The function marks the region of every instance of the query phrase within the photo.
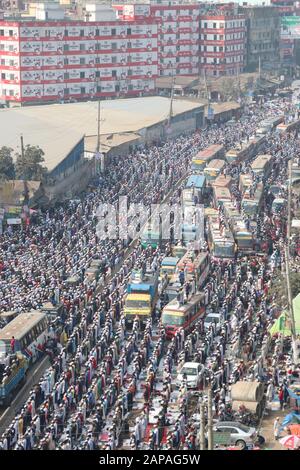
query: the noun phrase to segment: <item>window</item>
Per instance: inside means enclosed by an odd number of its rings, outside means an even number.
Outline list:
[[[10,80],[14,80],[15,78],[14,74],[10,74],[9,77]]]
[[[99,36],[99,31],[98,27],[95,31],[95,35],[98,36]]]
[[[85,60],[87,59],[83,58],[80,58],[80,65],[85,65]]]
[[[112,77],[116,77],[117,75],[117,74],[116,70],[112,70]]]
[[[69,94],[69,89],[67,88],[64,89],[64,94],[67,95]]]
[[[100,64],[100,59],[101,58],[97,57],[95,62],[96,64]]]
[[[0,50],[4,50],[4,44],[0,44]]]
[[[96,43],[95,46],[95,50],[100,50],[101,48],[100,43]]]
[[[0,36],[4,36],[4,29],[0,29]]]
[[[101,93],[101,86],[97,86],[96,89],[97,93]]]
[[[219,35],[219,40],[223,40],[224,36],[223,35]]]
[[[6,79],[6,74],[5,73],[1,73],[1,79],[4,80]]]
[[[216,28],[217,26],[217,24],[215,23],[213,23],[213,28]]]
[[[214,35],[214,40],[217,40],[217,35]]]
[[[132,70],[130,69],[128,69],[127,74],[128,76],[132,76]]]
[[[82,30],[84,29],[80,30],[80,36],[83,37],[84,35],[84,30]]]
[[[69,79],[69,73],[67,72],[65,73],[64,74],[64,78],[65,80]]]
[[[13,35],[13,30],[9,30],[9,36],[12,37]]]
[[[216,51],[217,53],[217,47],[215,45],[213,49],[215,53]]]
[[[1,59],[1,65],[5,65],[5,59]]]
[[[68,65],[69,63],[69,62],[68,58],[65,58],[64,61],[64,65]]]
[[[117,58],[118,57],[114,56],[112,58],[112,63],[115,63],[113,64],[117,63]]]
[[[223,52],[223,46],[220,46],[219,49],[220,52]]]
[[[64,51],[69,51],[69,45],[68,44],[64,44]]]
[[[127,42],[127,47],[128,49],[132,48],[132,44],[129,40],[129,42]]]
[[[68,37],[68,30],[65,30],[64,32],[64,36],[67,37]]]
[[[132,33],[132,32],[131,28],[127,28],[127,35],[131,35]]]
[[[81,87],[81,94],[85,94],[85,87]]]
[[[85,44],[80,44],[80,51],[85,51]]]
[[[112,50],[116,50],[117,48],[117,43],[111,43],[111,46]]]
[[[116,30],[114,27],[111,31],[111,35],[113,36],[116,35]]]
[[[128,90],[132,90],[131,91],[133,90],[133,86],[134,85],[130,84],[129,83]]]
[[[224,28],[224,23],[220,23],[219,27],[222,28]]]
[[[204,28],[207,28],[207,22],[204,22]]]
[[[204,35],[204,40],[207,40],[207,34]]]
[[[9,45],[9,51],[13,51],[14,50],[14,46],[13,45]]]
[[[96,77],[100,77],[100,71],[96,71]]]
[[[115,91],[118,92],[120,91],[120,86],[117,84],[115,87]]]
[[[81,79],[85,78],[85,72],[80,72],[80,77]]]

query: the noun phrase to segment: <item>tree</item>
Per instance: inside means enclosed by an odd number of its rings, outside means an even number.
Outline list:
[[[221,86],[221,92],[225,100],[229,100],[236,99],[239,97],[239,89],[237,81],[235,77],[231,77],[231,78],[227,77],[223,77],[222,79]]]
[[[270,294],[275,296],[275,301],[278,307],[285,308],[288,304],[287,293],[287,289],[285,275],[284,277],[280,272],[279,275],[272,280],[272,286],[270,290]],[[291,288],[292,294],[292,298],[296,297],[300,292],[300,273],[296,272],[291,272],[290,277]]]
[[[16,174],[18,179],[33,180],[41,180],[45,176],[47,169],[41,165],[44,161],[44,152],[40,147],[36,146],[26,145],[24,152],[24,159],[21,154],[17,154],[16,167]]]
[[[15,166],[13,161],[12,154],[13,149],[12,149],[8,147],[4,146],[0,148],[0,178],[1,180],[5,180],[14,179],[15,175]]]

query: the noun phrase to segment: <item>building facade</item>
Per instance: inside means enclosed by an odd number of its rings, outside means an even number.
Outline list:
[[[200,50],[201,74],[203,75],[216,77],[237,75],[243,72],[244,68],[245,54],[245,15],[237,13],[236,8],[221,8],[216,5],[216,8],[202,15],[200,21]]]
[[[199,74],[199,55],[200,13],[199,4],[195,3],[165,2],[151,2],[148,4],[141,4],[123,5],[125,4],[113,5],[117,10],[120,17],[125,20],[137,18],[142,19],[148,19],[152,17],[154,21],[158,23],[158,64],[160,76],[187,75],[192,75]]]
[[[245,14],[247,31],[246,35],[247,39],[246,45],[247,65],[246,71],[251,72],[256,70],[260,65],[263,69],[270,70],[275,70],[280,64],[280,17],[279,12],[276,7],[270,6],[245,6],[240,7],[240,11]]]
[[[137,96],[151,92],[155,89],[155,79],[158,74],[158,27],[151,18],[124,22],[119,20],[90,22],[82,21],[0,21],[0,99],[8,102],[33,103],[41,100],[45,102],[75,100],[84,100],[89,98],[119,96]]]

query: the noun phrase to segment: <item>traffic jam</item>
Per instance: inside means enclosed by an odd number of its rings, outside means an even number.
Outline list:
[[[291,433],[276,418],[270,435],[264,435],[264,420],[270,410],[283,410],[289,405],[300,381],[292,337],[272,330],[281,312],[272,287],[275,279],[290,265],[293,271],[299,270],[298,232],[293,235],[293,250],[288,257],[289,209],[295,212],[299,205],[300,197],[296,190],[300,173],[299,144],[300,120],[289,95],[285,98],[266,96],[263,101],[245,106],[241,118],[233,123],[216,125],[152,146],[139,148],[125,159],[112,158],[105,174],[99,175],[83,196],[38,213],[33,224],[19,232],[4,233],[0,239],[0,404],[1,450],[174,450],[223,449],[253,450],[266,448],[271,442]],[[48,362],[43,374],[35,381],[9,423],[2,424],[7,410],[28,379],[34,364],[40,364],[46,357]],[[131,228],[130,236],[110,231],[112,206]],[[174,206],[190,214],[178,228]],[[152,203],[158,206],[155,225],[147,215]],[[128,211],[130,204],[141,205],[135,213]],[[119,198],[127,196],[126,207],[118,203]],[[201,217],[196,217],[200,206]],[[164,223],[170,230],[163,230]]]

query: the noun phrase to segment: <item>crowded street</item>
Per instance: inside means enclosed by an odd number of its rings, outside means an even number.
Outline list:
[[[202,445],[209,446],[210,399],[214,432],[233,423],[249,428],[252,437],[238,437],[225,443],[214,438],[214,448],[235,446],[241,449],[269,445],[263,433],[263,421],[277,400],[281,410],[292,403],[289,391],[299,375],[300,360],[295,362],[291,336],[270,332],[281,312],[272,286],[277,277],[285,273],[287,263],[295,274],[300,269],[297,233],[293,238],[293,247],[287,260],[288,206],[288,161],[299,165],[300,127],[290,132],[281,132],[275,127],[267,132],[258,151],[232,161],[225,157],[231,149],[237,150],[251,143],[262,121],[280,116],[298,119],[290,99],[266,96],[263,100],[244,107],[241,118],[233,124],[209,125],[204,129],[150,146],[141,146],[130,154],[111,158],[104,173],[98,173],[85,193],[72,200],[36,211],[27,227],[8,227],[0,237],[0,321],[9,313],[17,317],[35,312],[56,312],[45,316],[44,339],[31,350],[28,345],[18,350],[30,361],[38,363],[48,354],[51,364],[35,384],[11,422],[4,425],[0,415],[0,450],[7,450],[126,450],[198,450]],[[98,226],[122,197],[127,196],[127,204],[140,204],[147,209],[154,204],[181,204],[188,177],[206,174],[204,170],[192,170],[192,162],[197,154],[215,144],[222,146],[224,165],[218,177],[230,181],[228,202],[218,201],[212,180],[207,177],[207,186],[201,203],[205,214],[203,237],[178,240],[145,239],[142,228],[135,215],[128,220],[136,233],[126,237],[102,237]],[[241,383],[253,383],[261,393],[261,399],[246,401],[259,405],[249,409],[233,387]],[[1,372],[2,383],[8,380],[12,364],[9,359],[16,351],[15,339],[12,334]],[[233,234],[220,247],[234,239],[232,253],[218,254],[218,242],[227,231]],[[270,156],[263,172],[257,172],[253,164],[258,155]],[[300,196],[292,187],[290,205],[294,216],[299,208]],[[253,198],[262,187],[260,198],[253,212],[246,200]],[[274,439],[285,436],[285,428],[274,425]],[[172,259],[176,266],[170,275],[162,266]],[[146,298],[150,297],[148,315],[141,312]],[[252,180],[246,190],[241,184],[242,175]],[[243,228],[241,239],[231,213]],[[195,266],[199,258],[205,260],[205,273],[199,260],[199,274]],[[279,209],[274,210],[274,200],[283,201]],[[246,233],[251,242],[251,249],[246,248]],[[148,284],[151,288],[138,291],[137,287]],[[139,307],[134,307],[135,296],[139,296]],[[192,375],[198,375],[195,384],[191,385]],[[126,215],[123,205],[118,218]],[[9,406],[8,402],[2,405],[2,413]],[[198,410],[203,403],[204,417]],[[271,191],[277,187],[276,199]],[[98,266],[95,276],[92,266]]]

